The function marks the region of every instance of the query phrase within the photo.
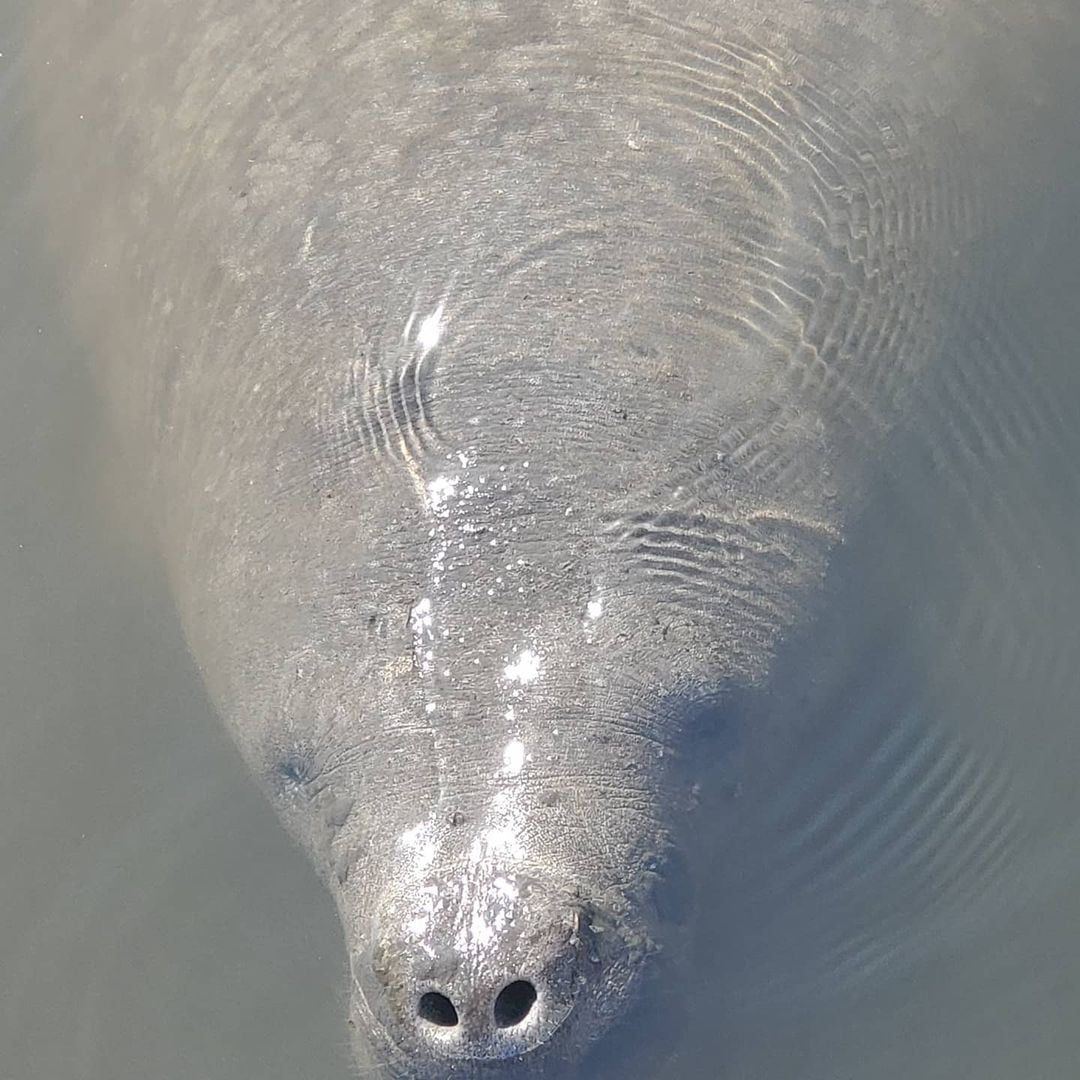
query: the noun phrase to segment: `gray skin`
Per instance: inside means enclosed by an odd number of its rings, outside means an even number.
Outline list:
[[[961,321],[993,301],[981,254],[1015,179],[1004,165],[1052,92],[1056,42],[1071,28],[1066,3],[998,1],[629,3],[612,0],[283,3],[279,0],[117,0],[43,15],[37,45],[42,92],[43,204],[61,236],[72,295],[102,348],[105,397],[146,488],[183,625],[212,695],[240,749],[338,902],[349,952],[352,1027],[395,1076],[562,1072],[631,1005],[661,936],[652,889],[680,835],[692,772],[686,749],[732,688],[762,683],[781,637],[799,622],[873,476],[874,462]]]

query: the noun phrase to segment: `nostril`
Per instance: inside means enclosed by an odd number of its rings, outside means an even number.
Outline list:
[[[454,1005],[448,997],[438,992],[426,992],[420,997],[417,1008],[417,1012],[420,1018],[434,1025],[442,1027],[452,1027],[457,1025],[459,1021],[457,1011]]]
[[[494,1016],[496,1024],[499,1028],[508,1028],[521,1024],[529,1014],[537,998],[537,992],[532,983],[526,980],[518,980],[506,986],[497,996],[494,1006]]]

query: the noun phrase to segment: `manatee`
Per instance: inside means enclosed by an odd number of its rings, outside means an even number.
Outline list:
[[[977,392],[931,402],[925,386],[975,387],[971,354],[954,346],[979,327],[994,335],[993,262],[1049,149],[1026,136],[1057,109],[1077,22],[1066,0],[898,0],[894,2],[605,0],[284,3],[279,0],[117,1],[53,6],[37,18],[43,206],[62,245],[65,285],[100,359],[102,394],[149,512],[184,630],[217,709],[258,781],[336,899],[348,948],[349,1017],[358,1049],[401,1077],[564,1075],[631,1013],[666,938],[657,889],[679,866],[708,738],[737,694],[767,691],[776,651],[807,621],[834,554],[878,478],[890,445],[922,409],[956,407],[980,432],[997,430]]]

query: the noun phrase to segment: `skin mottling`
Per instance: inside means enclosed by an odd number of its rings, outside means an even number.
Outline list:
[[[449,513],[448,500],[457,494],[458,477],[440,476],[427,485],[428,504],[430,509],[437,517],[446,518]]]
[[[410,853],[412,857],[414,870],[422,870],[427,868],[434,860],[437,850],[437,846],[431,835],[431,824],[428,822],[419,824],[402,834],[399,840],[400,847]]]
[[[513,661],[506,665],[503,671],[504,678],[510,682],[525,686],[535,683],[541,674],[541,668],[540,657],[534,649],[526,648],[521,650]]]
[[[413,636],[413,648],[414,660],[418,669],[424,672],[432,670],[434,663],[434,654],[431,644],[433,640],[433,620],[431,599],[425,597],[418,601],[409,612],[409,623]]]
[[[467,866],[460,883],[462,910],[469,914],[460,924],[455,942],[458,952],[464,956],[482,953],[514,919],[518,888],[511,883],[514,870],[524,860],[526,853],[519,834],[521,810],[509,799],[503,809],[475,840],[470,850]]]
[[[503,750],[503,764],[500,770],[500,776],[511,778],[518,776],[524,767],[526,759],[525,744],[519,739],[512,739]]]

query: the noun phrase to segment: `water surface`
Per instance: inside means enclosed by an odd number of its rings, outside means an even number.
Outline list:
[[[946,343],[954,372],[923,388],[918,423],[891,447],[876,491],[833,565],[812,626],[786,643],[767,688],[739,703],[715,782],[701,793],[686,967],[667,968],[641,1022],[652,1053],[631,1063],[597,1054],[594,1074],[820,1080],[844,1077],[1005,1080],[1073,1077],[1080,1057],[1080,734],[1079,537],[1080,360],[1074,299],[1080,286],[1080,154],[1064,145],[1013,232],[986,253],[1002,286],[996,325]],[[0,8],[0,843],[0,1078],[66,1080],[346,1078],[343,943],[330,902],[249,778],[211,711],[179,632],[167,593],[103,434],[90,345],[71,321],[40,241],[17,5]]]

